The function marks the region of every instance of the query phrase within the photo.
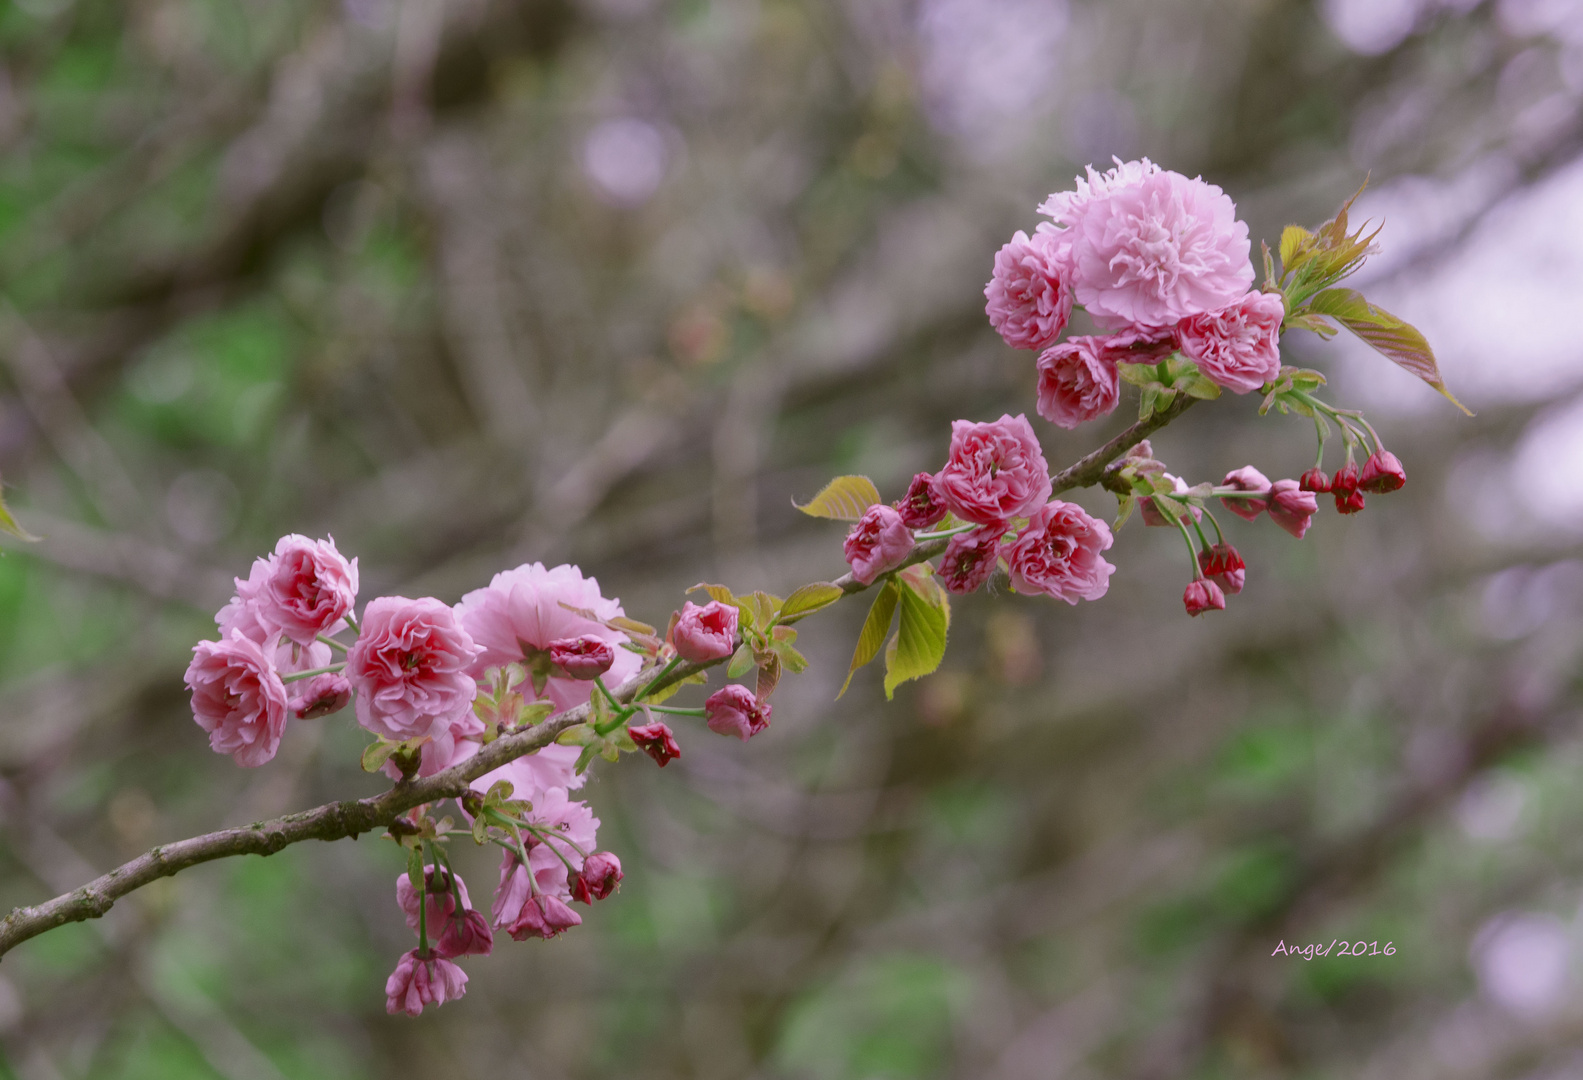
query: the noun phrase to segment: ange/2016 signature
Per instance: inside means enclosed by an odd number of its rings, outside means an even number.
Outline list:
[[[1361,940],[1350,942],[1334,938],[1328,947],[1314,942],[1305,946],[1287,946],[1283,938],[1270,955],[1300,956],[1306,960],[1311,960],[1317,956],[1328,958],[1339,941],[1341,949],[1334,954],[1338,957],[1345,956],[1391,956],[1397,952],[1393,942],[1386,942],[1382,949],[1378,941],[1368,942]]]

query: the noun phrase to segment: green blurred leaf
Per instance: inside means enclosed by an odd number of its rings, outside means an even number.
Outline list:
[[[943,592],[938,596],[925,596],[910,585],[903,585],[899,596],[900,618],[898,630],[886,649],[886,675],[884,684],[887,700],[892,698],[896,687],[902,683],[931,673],[937,669],[945,653],[950,610],[943,600]]]
[[[799,587],[790,594],[780,606],[779,618],[784,621],[794,617],[799,617],[820,610],[840,600],[844,594],[840,587],[828,582],[820,582]]]

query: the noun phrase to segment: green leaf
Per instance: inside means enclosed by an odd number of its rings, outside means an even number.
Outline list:
[[[1202,400],[1213,400],[1221,396],[1221,387],[1204,376],[1195,374],[1182,380],[1176,385],[1189,396]]]
[[[38,542],[41,538],[29,532],[19,524],[5,503],[3,495],[0,495],[0,530],[28,542]]]
[[[1111,531],[1118,531],[1129,519],[1137,504],[1137,500],[1134,495],[1117,495],[1118,503],[1118,513]]]
[[[1331,288],[1318,293],[1309,303],[1309,311],[1334,318],[1375,349],[1412,374],[1429,384],[1470,417],[1474,415],[1454,397],[1446,387],[1431,348],[1421,333],[1403,320],[1366,300],[1361,293],[1349,288]]]
[[[887,648],[884,688],[888,700],[892,698],[896,687],[903,682],[929,674],[937,669],[945,653],[949,616],[948,607],[932,602],[909,585],[900,589],[900,621],[898,630]]]
[[[755,660],[752,648],[745,642],[737,649],[730,662],[727,671],[727,677],[734,679],[740,679],[755,667]]]
[[[662,688],[643,699],[649,704],[662,704],[677,693],[686,685],[707,683],[707,672],[699,671]]]
[[[366,747],[361,756],[361,764],[362,770],[368,773],[378,772],[394,753],[400,748],[400,744],[380,738]]]
[[[841,476],[834,479],[806,504],[798,505],[793,500],[793,505],[804,513],[816,517],[848,521],[858,521],[869,507],[882,501],[877,489],[871,480],[863,476]]]
[[[782,621],[801,616],[820,610],[838,601],[844,594],[840,587],[826,581],[802,586],[792,592],[781,605],[779,615]]]
[[[555,711],[555,704],[549,700],[540,700],[524,706],[518,713],[517,722],[520,727],[529,727],[537,724]]]
[[[783,602],[780,598],[762,591],[755,591],[751,596],[739,599],[739,604],[744,600],[751,606],[754,616],[753,625],[767,629],[771,626],[780,612]]]
[[[893,579],[887,580],[876,596],[863,625],[849,668],[849,673],[838,696],[838,700],[847,690],[856,671],[870,662],[877,656],[888,634],[898,602],[899,585]]]
[[[588,724],[578,724],[559,733],[554,741],[560,745],[566,745],[587,746],[598,741],[599,737]]]
[[[1156,381],[1157,368],[1153,363],[1117,363],[1117,370],[1121,380],[1135,386],[1142,387]]]
[[[1292,270],[1299,250],[1305,241],[1310,239],[1313,235],[1306,229],[1297,225],[1288,225],[1282,232],[1279,249],[1279,255],[1283,270],[1288,271]]]
[[[424,891],[424,868],[421,844],[414,843],[408,850],[407,875],[410,883],[415,891],[421,896]]]

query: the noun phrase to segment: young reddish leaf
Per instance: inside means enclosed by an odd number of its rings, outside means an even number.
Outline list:
[[[793,500],[793,505],[805,514],[822,518],[857,522],[869,507],[882,502],[874,483],[865,476],[841,476],[834,479],[806,504],[798,505]]]
[[[1397,364],[1433,387],[1467,415],[1473,415],[1446,387],[1431,348],[1421,333],[1403,320],[1366,300],[1361,293],[1349,288],[1331,288],[1316,294],[1308,307],[1316,313],[1333,317],[1367,343]]]
[[[773,692],[780,679],[782,672],[782,662],[780,657],[775,651],[767,651],[759,657],[755,693],[761,699],[767,699]]]
[[[897,605],[899,588],[895,580],[887,580],[876,596],[863,625],[850,665],[848,675],[838,695],[838,700],[847,690],[856,671],[870,662],[877,656],[888,634]]]

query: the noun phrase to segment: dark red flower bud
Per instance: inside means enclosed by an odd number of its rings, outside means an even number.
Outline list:
[[[1219,585],[1225,594],[1235,595],[1242,590],[1245,580],[1245,563],[1236,549],[1229,544],[1221,543],[1199,552],[1198,562],[1205,577]]]
[[[482,913],[468,908],[458,917],[450,919],[435,946],[435,951],[440,957],[451,958],[464,955],[487,955],[492,951],[493,943],[492,933],[487,920]]]
[[[1299,488],[1303,491],[1317,493],[1328,493],[1331,489],[1331,479],[1322,469],[1316,467],[1304,472],[1299,479]]]
[[[659,766],[664,767],[668,762],[681,756],[680,748],[668,726],[660,721],[649,724],[628,727],[628,733],[638,748],[650,756]]]
[[[564,670],[569,677],[579,680],[591,681],[609,670],[615,659],[613,647],[607,642],[592,635],[552,640],[548,649],[552,663]]]
[[[1381,494],[1395,491],[1404,486],[1406,480],[1404,468],[1398,458],[1389,451],[1379,450],[1370,456],[1364,465],[1358,485],[1359,490],[1374,494]]]
[[[606,852],[595,852],[587,857],[580,872],[571,883],[573,898],[586,904],[606,898],[616,889],[623,877],[619,860],[614,854]]]
[[[1007,529],[1005,525],[983,527],[951,537],[941,560],[939,578],[944,587],[953,594],[966,594],[975,591],[989,579],[997,564],[1001,537]]]
[[[1349,463],[1335,474],[1331,487],[1331,493],[1334,497],[1337,511],[1343,514],[1351,514],[1361,511],[1364,507],[1365,501],[1363,493],[1359,489],[1359,472],[1356,466]]]
[[[1199,579],[1190,583],[1184,593],[1183,601],[1188,614],[1192,616],[1196,616],[1207,610],[1224,610],[1226,605],[1224,596],[1220,588],[1215,582],[1205,579]]]
[[[539,894],[528,899],[523,905],[515,920],[506,929],[514,940],[520,941],[535,937],[547,940],[582,922],[581,917],[565,903],[556,897],[546,894]]]
[[[933,474],[922,472],[915,475],[905,496],[894,504],[907,528],[916,530],[927,528],[941,521],[947,512],[946,508],[935,496]]]

